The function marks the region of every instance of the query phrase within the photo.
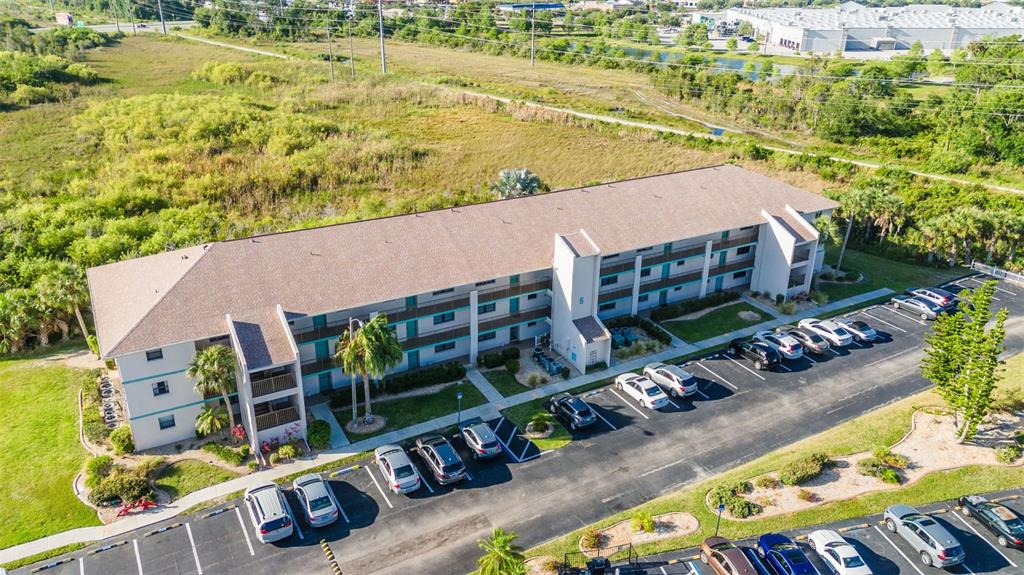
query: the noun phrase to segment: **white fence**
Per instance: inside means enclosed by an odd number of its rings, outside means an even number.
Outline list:
[[[1024,287],[1024,274],[1012,272],[984,264],[975,261],[971,263],[971,268],[992,277],[1004,280],[1008,282],[1019,286]]]

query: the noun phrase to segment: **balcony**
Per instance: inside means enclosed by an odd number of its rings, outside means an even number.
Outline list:
[[[478,293],[478,303],[484,303],[518,296],[550,289],[552,286],[552,279],[545,279],[540,281],[527,284],[513,284],[501,289],[485,292]]]
[[[704,254],[706,247],[705,243],[701,243],[676,249],[670,252],[645,257],[642,263],[643,266],[651,266],[696,256]]]
[[[296,407],[291,406],[276,411],[272,411],[262,415],[255,415],[257,431],[262,431],[295,422],[300,420],[300,416]]]
[[[719,251],[753,243],[758,242],[758,233],[755,229],[755,231],[737,235],[724,240],[716,240],[713,244],[712,251]]]
[[[255,398],[296,388],[296,382],[292,373],[286,373],[272,377],[251,381],[252,396]]]
[[[540,308],[532,309],[488,320],[478,324],[478,331],[481,333],[497,329],[508,326],[515,325],[545,318],[550,316],[550,307],[546,306]]]
[[[798,248],[794,253],[792,262],[792,266],[803,264],[807,263],[811,259],[812,253],[810,249],[806,247]]]

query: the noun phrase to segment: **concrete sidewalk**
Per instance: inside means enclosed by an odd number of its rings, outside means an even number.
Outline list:
[[[440,417],[408,427],[338,447],[333,447],[335,432],[332,427],[332,448],[311,457],[304,458],[199,490],[161,508],[129,517],[108,525],[73,529],[12,547],[0,550],[0,565],[71,544],[94,542],[118,536],[175,517],[195,505],[231,495],[257,484],[339,461],[389,443],[398,443],[432,431],[456,425],[460,421],[476,418],[487,420],[498,418],[501,410],[613,377],[623,372],[639,370],[648,363],[668,360],[722,345],[737,337],[745,337],[759,331],[863,303],[891,294],[893,290],[881,289],[841,300],[791,316],[784,316],[692,344],[681,341],[655,354],[620,362],[614,360],[609,368],[553,383],[509,397],[502,397],[472,365],[467,372],[468,379],[487,397],[489,403]],[[334,418],[314,412],[319,417],[337,423]]]

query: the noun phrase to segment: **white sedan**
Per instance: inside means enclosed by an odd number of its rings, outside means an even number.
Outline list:
[[[849,332],[857,342],[867,342],[874,341],[877,337],[877,333],[870,325],[863,321],[859,320],[855,320],[841,319],[836,322]]]
[[[830,568],[833,572],[839,575],[872,575],[872,571],[867,565],[854,546],[844,539],[840,534],[833,530],[822,529],[814,531],[808,535],[809,544],[814,550]]]
[[[853,340],[852,335],[844,328],[833,320],[821,320],[813,318],[807,318],[799,322],[798,326],[809,330],[823,337],[832,345],[838,347],[844,347],[851,344]]]
[[[693,375],[676,365],[660,363],[651,363],[644,367],[644,375],[659,386],[673,397],[682,397],[694,395],[698,390],[698,384],[696,379]]]
[[[794,337],[786,333],[778,333],[770,331],[761,331],[754,334],[753,339],[763,342],[770,346],[778,352],[785,358],[791,360],[800,359],[804,355],[803,345]]]
[[[658,385],[646,377],[632,372],[628,372],[618,376],[615,381],[616,387],[624,392],[643,406],[652,409],[659,409],[669,404],[669,398],[664,393]]]

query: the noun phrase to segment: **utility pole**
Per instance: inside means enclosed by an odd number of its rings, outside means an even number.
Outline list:
[[[534,0],[531,7],[531,36],[530,55],[530,59],[531,67],[535,66],[534,65],[535,59],[535,18],[536,4]]]
[[[162,0],[157,0],[158,11],[162,30],[163,34],[167,34],[166,23],[165,25],[164,17],[162,9]]]
[[[381,64],[382,74],[387,74],[386,56],[385,51],[384,30],[383,19],[382,0],[377,0],[379,26],[380,44]]]
[[[133,10],[131,4],[130,0],[128,2],[128,13],[131,22],[133,35],[137,36],[137,31],[134,18]]]
[[[331,29],[330,22],[328,22],[327,29],[327,35],[329,47],[329,62],[331,82],[333,83],[335,80],[334,59],[333,50],[333,44],[331,34]]]
[[[121,31],[119,23],[119,17],[118,19],[116,4],[111,4],[111,9],[115,22],[116,32],[120,33]]]
[[[347,24],[348,39],[349,43],[350,54],[349,59],[350,63],[351,77],[354,81],[356,73],[354,62],[354,52],[352,34],[352,19],[354,18],[354,14],[349,17]]]

